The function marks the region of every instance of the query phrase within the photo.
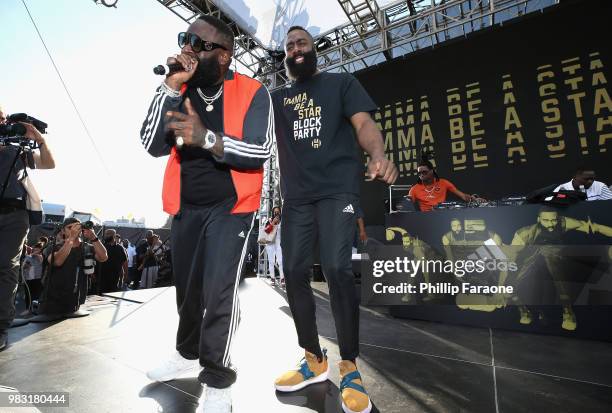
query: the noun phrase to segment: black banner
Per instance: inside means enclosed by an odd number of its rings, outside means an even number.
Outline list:
[[[460,190],[494,200],[511,195],[524,195],[538,188],[569,181],[578,165],[585,164],[595,169],[599,180],[609,183],[612,176],[609,157],[612,150],[612,102],[608,81],[612,80],[609,38],[609,19],[612,9],[611,2],[601,0],[569,2],[473,34],[459,41],[451,41],[438,48],[412,54],[355,74],[379,106],[375,119],[383,133],[387,156],[395,162],[401,173],[397,183],[414,184],[421,149],[433,149],[439,174],[453,182]],[[363,183],[362,200],[368,224],[382,224],[384,191],[382,186]]]
[[[428,213],[395,213],[386,217],[386,233],[387,245],[370,248],[371,260],[362,272],[362,302],[373,305],[402,305],[394,310],[396,315],[430,317],[443,321],[469,322],[471,313],[487,314],[485,325],[507,328],[525,328],[536,331],[570,332],[589,337],[612,338],[611,333],[594,328],[594,324],[608,325],[612,318],[612,218],[609,212],[612,208],[612,201],[592,201],[561,208],[536,205],[440,210]],[[589,316],[581,319],[580,313],[588,310]],[[440,316],[449,311],[452,317]]]

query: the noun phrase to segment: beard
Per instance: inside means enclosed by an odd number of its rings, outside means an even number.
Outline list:
[[[211,86],[217,83],[221,76],[221,68],[215,55],[208,58],[198,58],[198,65],[192,77],[187,82],[188,87],[196,88],[200,87],[201,88]]]
[[[563,236],[563,232],[559,224],[553,227],[544,227],[542,224],[538,223],[538,228],[539,226],[540,231],[536,238],[536,244],[559,244],[561,241]]]
[[[310,51],[296,56],[303,56],[304,59],[302,64],[296,64],[295,57],[289,57],[285,58],[285,66],[288,75],[290,79],[295,80],[305,80],[311,77],[316,73],[317,69],[317,56],[315,50]]]

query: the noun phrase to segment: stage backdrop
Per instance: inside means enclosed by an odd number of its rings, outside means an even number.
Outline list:
[[[595,0],[564,2],[545,11],[508,22],[504,26],[485,30],[459,40],[355,73],[380,108],[374,118],[383,132],[387,156],[395,162],[400,171],[399,183],[414,183],[421,149],[433,149],[439,174],[455,183],[464,192],[479,194],[489,199],[498,199],[505,196],[525,194],[540,187],[569,181],[578,164],[587,164],[595,169],[600,180],[610,184],[612,179],[612,105],[609,82],[612,78],[609,24],[612,2]],[[362,200],[368,224],[382,224],[385,190],[381,184],[363,183]]]

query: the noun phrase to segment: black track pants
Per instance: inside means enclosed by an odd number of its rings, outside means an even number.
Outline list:
[[[239,322],[238,284],[240,277],[240,268],[243,262],[250,232],[253,222],[253,214],[229,214],[235,202],[235,198],[209,207],[195,209],[185,208],[174,218],[171,231],[173,266],[176,282],[177,306],[179,317],[176,348],[183,357],[190,359],[198,359],[204,368],[199,377],[200,382],[216,388],[226,388],[236,381],[236,373],[230,366],[230,353],[233,337]]]
[[[18,285],[20,258],[23,245],[29,228],[28,213],[24,210],[20,210],[10,213],[0,214],[0,332],[9,328],[15,316],[15,295]],[[0,191],[2,185],[0,182]]]
[[[329,289],[331,307],[335,323],[341,357],[345,360],[354,360],[359,354],[359,299],[356,293],[354,276],[352,271],[351,252],[356,222],[355,214],[356,196],[348,194],[341,194],[308,203],[286,202],[282,210],[281,243],[288,300],[298,335],[299,345],[312,353],[320,355],[320,351],[315,315],[315,302],[309,278],[312,261],[312,253],[316,233],[315,224],[318,230],[321,264]]]

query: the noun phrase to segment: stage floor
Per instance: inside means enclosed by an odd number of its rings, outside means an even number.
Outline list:
[[[361,357],[358,363],[367,388],[378,411],[385,413],[431,412],[612,412],[612,343],[607,343],[390,318],[379,308],[361,308]],[[70,408],[39,408],[44,412],[165,412],[188,413],[195,410],[201,390],[196,378],[151,384],[144,373],[172,351],[177,322],[174,289],[170,287],[114,294],[120,299],[101,301],[88,317],[43,324],[32,323],[9,330],[9,348],[0,353],[0,384],[24,391],[61,391],[70,393]],[[302,355],[284,293],[263,280],[247,279],[240,287],[242,322],[236,337],[232,359],[238,370],[238,381],[233,387],[233,408],[236,413],[313,412],[341,412],[338,396],[338,349],[325,284],[315,282],[319,332],[323,346],[327,347],[332,369],[331,380],[291,394],[274,392],[273,380],[281,372],[296,365]]]

